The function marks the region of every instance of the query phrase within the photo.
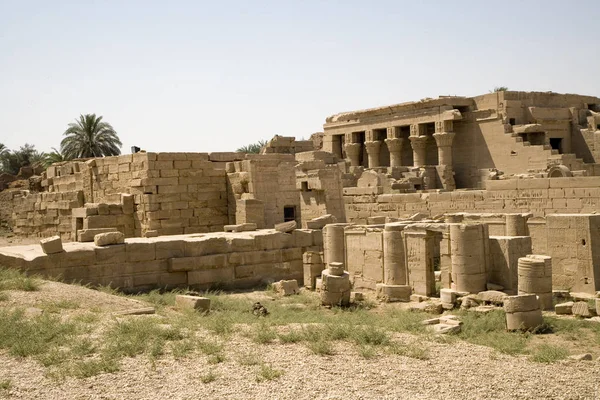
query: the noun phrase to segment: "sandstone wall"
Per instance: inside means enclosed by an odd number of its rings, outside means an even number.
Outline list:
[[[160,287],[243,288],[283,279],[297,279],[301,284],[303,279],[303,253],[308,250],[322,251],[322,232],[318,230],[296,230],[289,234],[268,230],[239,233],[215,233],[192,235],[180,235],[152,238],[127,238],[125,244],[98,247],[91,243],[64,243],[65,252],[51,255],[44,255],[39,246],[27,246],[0,248],[0,264],[21,269],[44,276],[60,277],[66,281],[77,281],[94,285],[106,285],[132,292]]]

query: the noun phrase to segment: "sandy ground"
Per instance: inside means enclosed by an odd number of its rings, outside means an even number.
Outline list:
[[[123,360],[121,372],[83,379],[69,378],[61,382],[46,377],[45,368],[32,359],[17,359],[0,350],[0,381],[11,379],[11,390],[0,391],[0,397],[12,399],[220,399],[224,398],[239,399],[452,399],[456,398],[475,399],[591,399],[600,397],[600,363],[596,361],[577,362],[565,361],[549,365],[530,362],[525,356],[504,356],[489,348],[458,341],[442,343],[407,334],[398,334],[394,339],[427,347],[431,356],[430,360],[419,360],[385,353],[380,349],[376,357],[369,359],[361,357],[354,346],[340,341],[335,344],[336,355],[330,356],[314,355],[304,344],[256,344],[243,335],[233,334],[225,345],[225,361],[215,365],[209,364],[207,356],[200,354],[191,358],[176,360],[170,355],[163,356],[153,365],[145,356]],[[38,292],[9,292],[10,298],[2,307],[24,306],[31,307],[46,302],[73,300],[79,304],[78,308],[66,312],[77,313],[95,307],[106,313],[148,306],[144,302],[91,290],[83,287],[47,281]],[[245,354],[257,354],[266,362],[284,373],[277,380],[256,382],[257,366],[240,365],[239,357]],[[217,380],[204,384],[200,378],[210,371],[216,374]]]

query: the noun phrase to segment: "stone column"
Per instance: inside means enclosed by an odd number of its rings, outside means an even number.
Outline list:
[[[407,279],[407,274],[405,262],[405,253],[404,242],[402,232],[406,226],[405,224],[386,224],[383,233],[383,265],[384,269],[383,276],[383,283],[387,285],[406,285]]]
[[[505,219],[505,232],[506,236],[527,236],[527,219],[521,214],[506,214]]]
[[[476,293],[486,290],[488,262],[489,256],[489,239],[485,224],[452,224],[450,227],[452,278],[455,290],[462,292]]]
[[[402,165],[401,155],[403,146],[404,139],[400,138],[389,138],[384,140],[387,146],[390,154],[390,167],[398,167]]]
[[[518,295],[529,294],[534,294],[538,296],[541,309],[545,310],[552,309],[552,261],[551,257],[542,255],[527,255],[527,257],[522,257],[518,259]]]
[[[324,260],[326,265],[334,262],[341,263],[343,268],[345,265],[345,247],[344,228],[348,224],[328,224],[323,229]]]
[[[438,149],[438,165],[447,165],[451,166],[453,164],[452,155],[452,145],[455,134],[454,132],[444,132],[432,134],[435,139]]]
[[[415,167],[423,167],[426,163],[426,154],[427,136],[410,136],[411,145],[413,152],[414,156],[413,157]]]
[[[353,166],[360,166],[360,155],[362,151],[362,145],[359,143],[346,143],[344,146],[346,153],[346,154],[350,161],[352,167]]]
[[[367,151],[368,159],[368,168],[374,168],[379,167],[379,157],[380,151],[381,141],[368,141],[364,143]]]

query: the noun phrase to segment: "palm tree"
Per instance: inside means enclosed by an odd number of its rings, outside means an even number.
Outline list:
[[[68,128],[64,133],[65,138],[61,141],[61,153],[65,159],[86,158],[108,156],[119,155],[122,144],[112,126],[107,123],[102,121],[102,116],[97,117],[94,113],[93,114],[80,115],[79,119],[74,123],[70,123]]]
[[[44,164],[45,168],[53,164],[59,162],[64,161],[66,160],[62,153],[60,151],[53,147],[52,149],[53,151],[45,155]]]
[[[260,153],[261,149],[267,144],[267,141],[263,140],[259,140],[257,143],[253,143],[236,149],[236,152],[249,153],[257,154]]]

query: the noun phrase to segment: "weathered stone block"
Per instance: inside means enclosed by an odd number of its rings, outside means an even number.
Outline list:
[[[383,301],[388,302],[406,302],[410,300],[411,292],[411,285],[396,285],[376,284],[376,293],[377,297]]]
[[[573,309],[574,302],[567,302],[563,303],[557,304],[555,306],[555,313],[558,315],[568,315],[572,314],[572,307]]]
[[[200,311],[206,312],[210,310],[210,299],[203,297],[188,295],[176,295],[176,306],[181,309],[185,308],[189,308]]]
[[[118,244],[123,244],[125,239],[123,233],[119,232],[109,232],[97,234],[94,238],[94,244],[97,246],[104,246]]]
[[[504,299],[504,309],[506,313],[522,312],[526,312],[540,309],[539,300],[535,294],[530,294],[526,295],[509,296]]]
[[[573,315],[585,318],[590,318],[596,315],[596,313],[595,308],[593,308],[585,301],[578,301],[580,302],[575,302],[572,307],[572,313]]]
[[[279,232],[285,233],[289,233],[293,231],[297,228],[297,224],[295,220],[293,221],[289,221],[277,224],[275,224],[274,229]]]
[[[96,228],[92,229],[85,229],[77,231],[77,242],[93,242],[95,236],[102,233],[117,232],[117,228]]]
[[[273,283],[273,289],[279,294],[284,296],[288,296],[296,294],[299,294],[300,291],[296,280],[281,280],[281,281]]]
[[[49,238],[43,239],[40,242],[42,249],[45,254],[53,254],[63,252],[63,248],[62,241],[60,236],[54,236]]]

